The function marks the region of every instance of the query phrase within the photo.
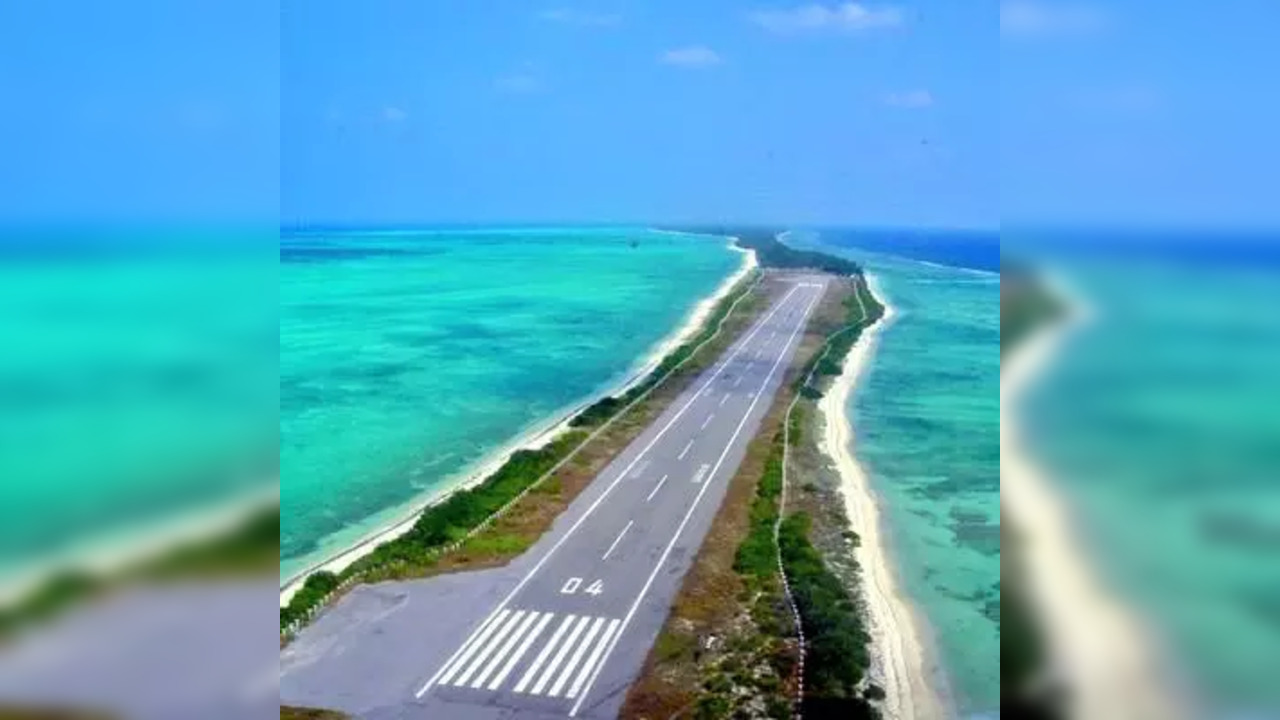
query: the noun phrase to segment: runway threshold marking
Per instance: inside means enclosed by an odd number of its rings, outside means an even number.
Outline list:
[[[569,713],[569,717],[576,717],[577,713],[604,665],[615,648],[619,639],[629,624],[693,514],[711,483],[701,483],[701,488],[689,507],[639,593],[623,619],[619,631],[613,638],[599,663],[588,680],[582,694],[576,701]],[[762,391],[772,379],[786,354],[785,349],[794,341],[795,337],[804,326],[804,320],[821,297],[819,292],[806,307],[800,321],[791,333],[760,387]],[[712,478],[723,463],[738,436],[744,427],[760,396],[757,395],[741,418],[733,434],[725,446],[710,473]]]
[[[606,551],[600,560],[607,560],[610,555],[621,541],[627,532],[635,522],[633,520],[628,522]]]
[[[650,501],[666,481],[668,477],[665,473],[647,497],[646,502]]]
[[[630,473],[632,469],[662,438],[666,433],[683,415],[696,400],[699,395],[713,383],[738,356],[745,352],[750,342],[788,302],[798,289],[794,284],[784,297],[765,316],[755,323],[750,332],[735,345],[735,350],[719,364],[700,390],[696,393],[676,412],[650,441],[596,499],[491,612],[475,627],[467,638],[414,695],[420,699],[439,681],[454,674],[470,655],[508,612],[506,606],[541,569],[557,551],[595,511],[611,493],[618,483]],[[616,645],[616,635],[612,641]]]

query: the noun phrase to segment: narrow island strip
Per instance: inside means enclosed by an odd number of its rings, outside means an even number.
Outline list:
[[[785,282],[789,270],[800,269],[831,273],[827,292],[812,313],[783,383],[725,494],[719,510],[637,680],[629,687],[622,718],[684,717],[942,717],[923,673],[881,673],[875,663],[883,643],[911,651],[923,645],[897,635],[916,631],[910,612],[891,618],[896,624],[873,619],[863,589],[862,527],[850,527],[844,505],[843,479],[825,452],[824,426],[847,427],[842,398],[824,399],[827,394],[847,395],[858,372],[870,358],[873,336],[883,324],[884,310],[860,266],[842,258],[788,247],[772,234],[734,230],[744,244],[758,250],[766,276]],[[820,402],[839,408],[837,422],[825,423]],[[888,571],[881,556],[864,562],[881,564],[876,573]],[[843,393],[827,387],[843,377]],[[908,669],[924,665],[912,657]]]

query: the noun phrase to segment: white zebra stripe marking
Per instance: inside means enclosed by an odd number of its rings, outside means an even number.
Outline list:
[[[474,653],[482,646],[497,627],[502,624],[510,611],[506,610],[499,614],[475,637],[473,641],[447,670],[441,678],[441,683],[448,683],[458,670],[466,664]]]
[[[529,649],[532,644],[550,622],[554,615],[553,613],[545,613],[539,623],[525,639],[520,646],[495,677],[488,686],[488,690],[497,690],[519,661]]]
[[[471,677],[494,651],[502,641],[520,621],[527,612],[521,610],[515,612],[478,654],[461,676],[459,676],[455,684],[460,686],[466,684]]]
[[[578,617],[574,615],[567,615],[548,643],[538,655],[533,663],[513,690],[518,693],[523,693],[541,668],[564,634]]]
[[[553,697],[560,695],[568,681],[573,676],[573,672],[592,643],[606,619],[601,617],[596,618],[586,636],[578,646],[568,663],[563,669],[559,677],[548,693]]]
[[[620,624],[620,620],[612,619],[606,628],[586,662],[582,667],[566,695],[568,699],[575,699],[594,667],[598,663],[605,648]]]
[[[551,679],[569,651],[576,642],[582,631],[592,619],[584,616],[571,632],[569,636],[552,659],[545,671],[531,690],[534,695],[541,695],[547,684]]]
[[[471,681],[471,688],[480,688],[498,666],[514,648],[522,636],[533,624],[541,614],[537,612],[530,612],[506,641],[490,660],[488,665]]]

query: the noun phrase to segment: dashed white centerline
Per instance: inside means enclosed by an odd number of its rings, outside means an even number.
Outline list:
[[[727,392],[722,398],[718,405],[719,407],[723,407],[731,395]]]
[[[734,387],[738,387],[741,383],[743,379],[743,375],[739,375],[734,381],[732,386]]]
[[[621,541],[634,522],[635,521],[629,521],[603,555],[601,559],[602,561],[607,559]]]
[[[664,474],[657,484],[646,498],[646,502],[650,501],[666,481],[669,476]]]
[[[709,424],[715,416],[715,413],[710,413],[701,425],[700,430],[704,430]]]
[[[678,456],[677,459],[682,460],[691,448],[694,443],[691,439]]]

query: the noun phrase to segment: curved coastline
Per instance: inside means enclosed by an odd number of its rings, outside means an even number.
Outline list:
[[[853,530],[860,536],[859,563],[862,569],[861,589],[871,637],[871,678],[885,690],[886,697],[882,708],[886,717],[901,720],[942,718],[946,716],[942,696],[930,680],[930,663],[921,617],[901,591],[888,555],[876,498],[866,473],[856,460],[852,448],[855,435],[847,413],[848,401],[859,377],[869,364],[880,332],[894,319],[895,311],[870,273],[866,277],[868,288],[885,309],[883,316],[865,331],[844,361],[841,373],[820,401],[819,409],[824,429],[818,440],[819,449],[830,458],[839,473],[846,514]]]
[[[1011,523],[1028,540],[1020,546],[1029,600],[1034,608],[1038,630],[1044,634],[1049,676],[1065,680],[1073,699],[1066,716],[1085,718],[1182,718],[1196,715],[1187,697],[1181,697],[1168,682],[1154,635],[1132,608],[1110,592],[1091,562],[1072,525],[1070,508],[1053,485],[1051,476],[1030,454],[1023,440],[1018,403],[1028,390],[1044,376],[1066,339],[1092,319],[1094,311],[1058,278],[1049,279],[1050,291],[1067,306],[1066,318],[1035,331],[1001,361],[1001,504]]]
[[[380,544],[398,538],[409,531],[425,509],[442,501],[455,492],[472,487],[493,474],[518,450],[542,448],[570,429],[569,422],[577,413],[604,397],[624,393],[645,379],[661,362],[664,357],[699,332],[718,302],[729,293],[734,286],[759,265],[754,251],[736,246],[736,238],[728,237],[728,248],[743,255],[738,269],[722,281],[715,291],[695,304],[681,325],[649,349],[620,383],[606,388],[541,422],[443,482],[440,487],[414,499],[402,506],[395,520],[367,533],[323,560],[313,563],[281,580],[280,591],[280,605],[285,606],[312,573],[322,570],[337,573],[371,552]]]

